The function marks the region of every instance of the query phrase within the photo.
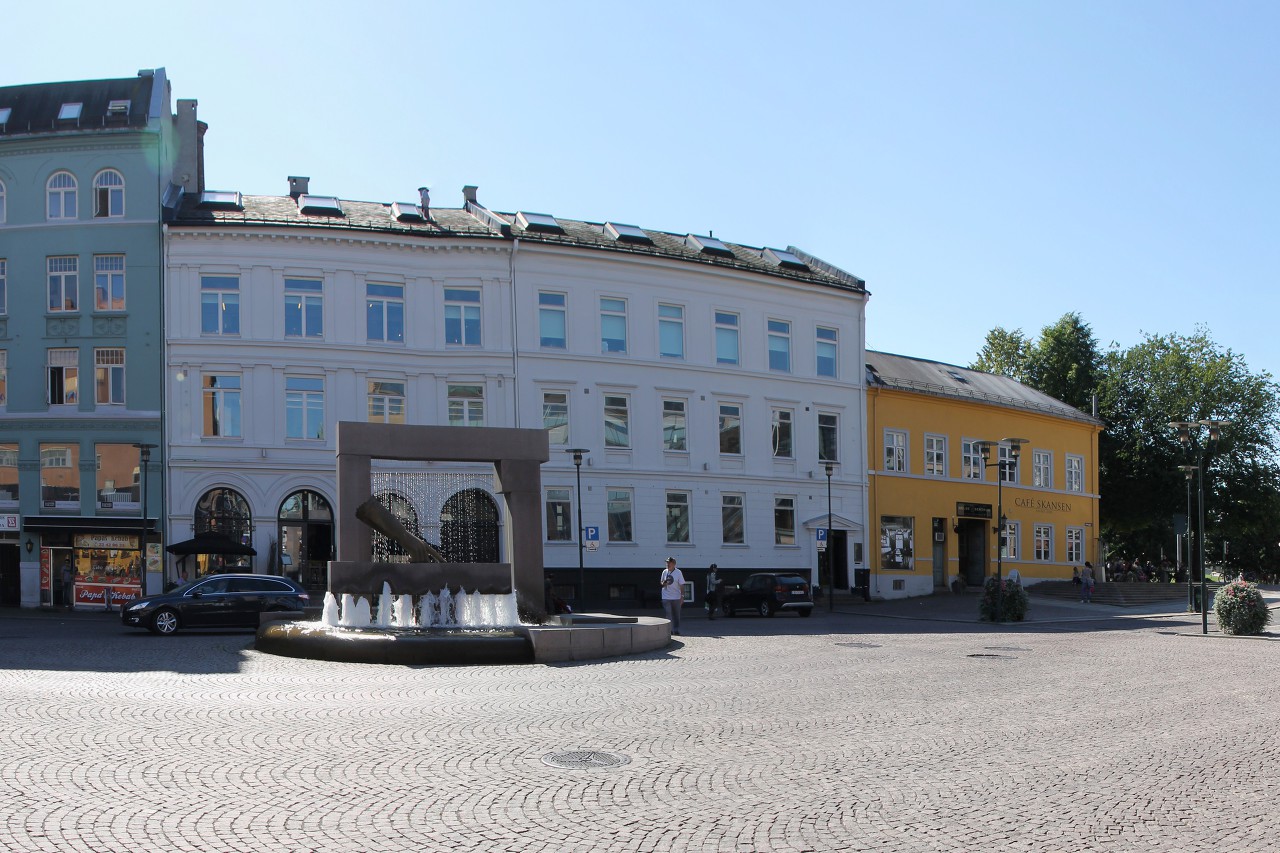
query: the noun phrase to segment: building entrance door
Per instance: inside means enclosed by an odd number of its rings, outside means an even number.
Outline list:
[[[979,519],[961,519],[958,523],[960,529],[958,535],[959,572],[969,586],[980,586],[985,578],[987,562],[987,522]]]
[[[19,607],[21,602],[20,575],[20,554],[19,547],[15,544],[0,545],[0,606],[7,607]]]

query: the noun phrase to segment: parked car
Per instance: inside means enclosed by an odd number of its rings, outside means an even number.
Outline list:
[[[182,628],[257,628],[261,614],[267,612],[302,611],[309,604],[309,595],[300,584],[289,578],[270,575],[244,574],[220,574],[199,579],[162,594],[144,597],[124,607],[121,614],[124,626],[146,628],[157,634],[168,635]]]
[[[740,610],[751,610],[769,618],[779,611],[792,611],[803,617],[809,617],[814,607],[809,584],[799,575],[772,573],[751,574],[740,586],[726,588],[722,594],[721,610],[725,616],[734,616]]]

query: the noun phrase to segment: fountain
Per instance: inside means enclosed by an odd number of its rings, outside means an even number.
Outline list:
[[[407,664],[519,663],[587,659],[662,648],[670,642],[670,624],[663,618],[576,614],[571,625],[545,613],[542,554],[540,465],[549,458],[546,431],[504,428],[445,427],[339,422],[337,426],[337,558],[328,565],[328,586],[318,622],[272,621],[260,627],[255,647],[274,654],[337,661]],[[440,532],[441,548],[414,534],[373,492],[376,482],[382,494],[405,494],[405,476],[372,469],[372,459],[426,462],[493,463],[492,490],[503,498],[508,523],[503,527],[503,549],[510,562],[455,562],[457,548]],[[446,488],[455,489],[469,474],[452,472],[445,474],[416,474],[416,478],[455,478]],[[462,554],[472,560],[497,554]],[[388,477],[399,484],[388,489]]]

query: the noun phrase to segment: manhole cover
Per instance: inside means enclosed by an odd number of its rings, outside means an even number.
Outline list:
[[[877,648],[881,647],[879,644],[862,642],[842,642],[836,644],[837,646],[851,648]]]
[[[1025,647],[1003,646],[995,646],[991,647],[983,647],[990,651],[1026,652],[1031,651],[1031,649]]]
[[[972,658],[997,659],[1013,659],[1012,655],[981,653],[973,653],[966,656]]]
[[[628,764],[630,760],[627,756],[592,750],[577,750],[553,753],[543,756],[542,761],[551,766],[568,769],[601,769],[618,767]]]

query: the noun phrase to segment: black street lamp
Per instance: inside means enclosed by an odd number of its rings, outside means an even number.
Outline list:
[[[983,440],[976,443],[983,460],[984,467],[997,467],[997,523],[992,530],[997,534],[996,547],[997,586],[995,600],[995,622],[1002,622],[1002,610],[1003,588],[1002,565],[1003,547],[1007,534],[1007,520],[1003,513],[1002,500],[1002,486],[1007,468],[1011,465],[1016,472],[1022,445],[1028,443],[1029,439],[1019,438],[1003,438],[999,442]],[[999,447],[1007,447],[1007,459],[1000,459],[997,451],[997,462],[989,462],[992,450]]]
[[[1199,534],[1200,599],[1199,606],[1202,617],[1202,633],[1207,635],[1208,629],[1207,574],[1205,560],[1204,483],[1205,472],[1218,445],[1222,427],[1231,424],[1230,420],[1209,418],[1195,421],[1179,422],[1172,422],[1168,425],[1177,431],[1177,436],[1184,449],[1188,462],[1183,468],[1194,467],[1189,465],[1195,450],[1193,439],[1199,435],[1199,430],[1202,426],[1208,430],[1207,442],[1199,450],[1198,500]],[[1190,596],[1191,578],[1189,574],[1188,580]],[[1186,477],[1190,480],[1190,471]],[[1188,505],[1188,516],[1191,511]]]
[[[132,445],[140,451],[140,459],[139,474],[142,500],[141,509],[141,524],[139,540],[140,597],[146,597],[147,593],[146,572],[146,542],[148,531],[148,469],[151,451],[159,445],[148,443],[135,443]]]
[[[833,611],[834,565],[834,551],[831,533],[832,529],[832,491],[833,461],[823,461],[827,483],[828,520],[826,538],[827,586],[829,611]]]
[[[572,455],[576,476],[577,530],[579,565],[579,593],[585,602],[584,535],[584,529],[582,515],[581,468],[584,456],[591,451],[581,448],[572,448],[564,451]],[[584,606],[579,601],[579,607]]]
[[[1191,482],[1195,473],[1199,471],[1199,465],[1179,465],[1179,469],[1184,473],[1186,484],[1186,529],[1184,536],[1186,543],[1187,584],[1188,594],[1187,612],[1193,612],[1195,608],[1191,573],[1193,564],[1191,530]],[[1180,547],[1178,553],[1181,561],[1182,550]]]

